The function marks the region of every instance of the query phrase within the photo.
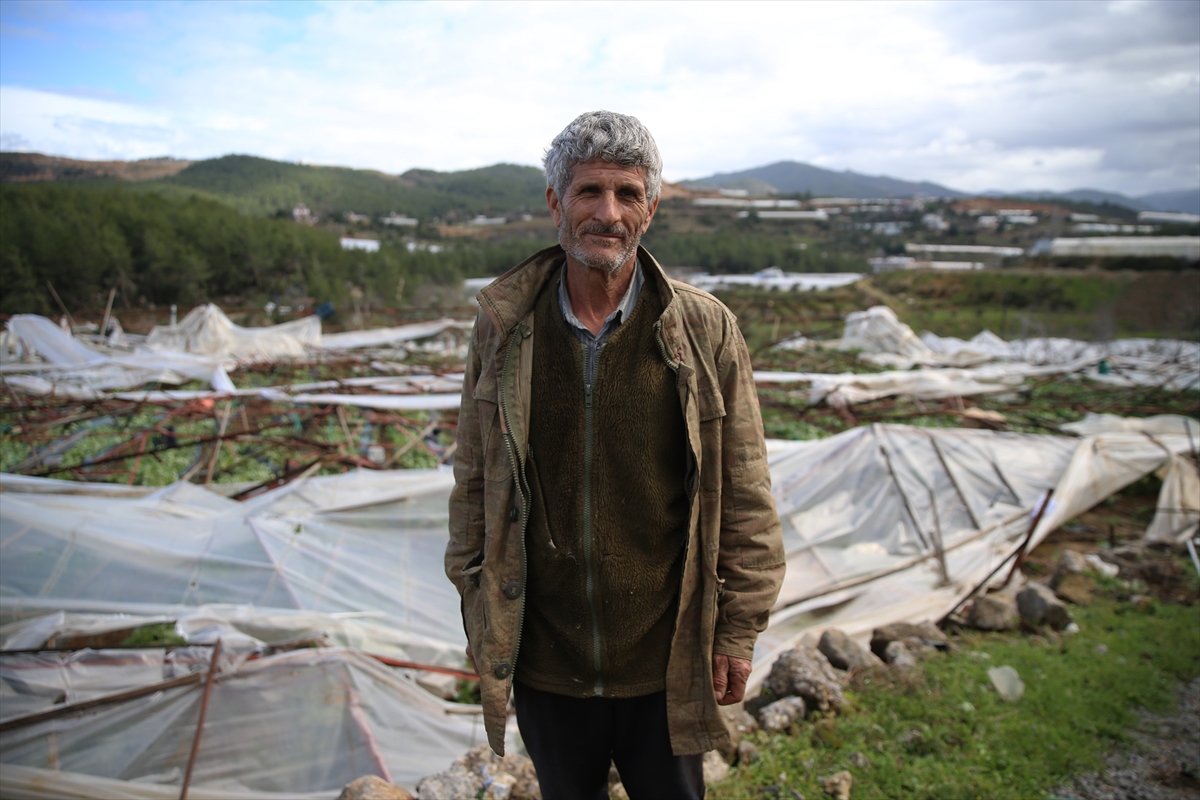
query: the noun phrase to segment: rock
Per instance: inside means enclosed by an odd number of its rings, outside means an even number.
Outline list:
[[[619,781],[609,786],[609,796],[610,800],[631,800],[622,782]]]
[[[792,725],[805,717],[807,709],[803,698],[795,696],[790,696],[774,702],[760,709],[758,721],[761,729],[769,733],[776,733],[787,730]]]
[[[1001,698],[1009,702],[1015,702],[1020,699],[1023,694],[1025,686],[1016,670],[1010,666],[1006,665],[989,669],[988,674],[991,681]]]
[[[1011,630],[1018,627],[1020,619],[1015,599],[1012,595],[1005,593],[981,594],[972,603],[967,622],[972,627],[980,630],[997,631]]]
[[[849,800],[853,779],[850,771],[842,771],[832,775],[818,779],[827,794],[835,798],[835,800]]]
[[[923,648],[930,648],[942,651],[950,650],[950,644],[944,633],[929,621],[918,624],[899,622],[877,628],[873,631],[870,646],[871,651],[886,662],[885,652],[889,643],[903,640],[909,651],[918,652]]]
[[[483,778],[468,769],[465,764],[457,761],[444,771],[424,778],[416,786],[418,800],[445,800],[445,798],[476,797],[483,789]]]
[[[845,670],[865,669],[870,667],[881,666],[881,661],[872,653],[839,629],[824,630],[818,645],[819,651],[825,655],[831,665],[836,669]]]
[[[923,732],[919,729],[914,728],[902,733],[896,738],[897,744],[903,747],[907,747],[918,744],[923,741],[924,737]]]
[[[1019,614],[1023,619],[1033,625],[1049,624],[1054,630],[1063,630],[1073,621],[1069,612],[1049,587],[1035,582],[1031,582],[1016,595]]]
[[[1095,589],[1095,580],[1087,574],[1077,573],[1079,574],[1068,574],[1059,581],[1055,589],[1056,594],[1059,598],[1078,605],[1088,605],[1092,602]]]
[[[870,767],[871,763],[869,759],[861,752],[855,752],[850,756],[849,760],[852,765],[860,769],[866,769]]]
[[[824,711],[840,709],[845,701],[838,678],[825,656],[812,645],[803,644],[782,653],[773,665],[770,673],[765,682],[765,687],[777,698],[796,696],[804,698],[809,709]]]
[[[711,784],[719,782],[727,778],[730,770],[730,766],[720,754],[716,750],[705,752],[703,763],[703,770],[704,780],[706,784]]]
[[[906,645],[903,641],[892,641],[886,647],[884,660],[895,669],[906,670],[917,667],[917,661]]]
[[[1083,554],[1069,549],[1063,551],[1048,586],[1057,591],[1061,581],[1069,575],[1083,573],[1089,569],[1088,564]]]
[[[450,798],[481,796],[485,800],[541,800],[541,794],[532,762],[528,757],[511,752],[502,757],[496,755],[486,743],[477,746],[455,761],[447,770],[425,778],[417,785],[417,800],[444,800]]]
[[[1085,557],[1085,561],[1090,569],[1107,577],[1114,578],[1118,576],[1120,572],[1120,566],[1106,562],[1101,556],[1094,554],[1090,554]]]
[[[1093,648],[1093,652],[1099,655],[1104,655],[1108,653],[1108,646],[1102,643],[1097,645]]]
[[[365,775],[346,784],[337,800],[414,800],[413,795],[405,789],[394,785],[375,775]]]
[[[721,707],[721,711],[730,727],[739,736],[748,734],[758,729],[757,719],[747,710],[744,703]]]
[[[760,753],[757,747],[751,741],[744,740],[739,743],[737,750],[737,763],[742,766],[752,764],[758,761],[760,757]]]

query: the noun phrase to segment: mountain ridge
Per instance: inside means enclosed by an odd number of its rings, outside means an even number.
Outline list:
[[[351,210],[376,216],[394,211],[421,216],[543,211],[545,180],[540,168],[506,163],[450,172],[416,168],[397,175],[375,170],[286,162],[239,154],[194,161],[166,157],[128,161],[92,161],[9,151],[0,153],[0,183],[106,180],[175,193],[192,191],[223,201],[247,213],[269,216],[288,212],[295,204],[304,203],[321,215]],[[677,185],[692,192],[739,188],[752,195],[789,194],[848,197],[856,199],[922,197],[964,198],[973,196],[1120,205],[1128,209],[1200,213],[1200,187],[1152,193],[1135,197],[1097,189],[1011,191],[995,190],[973,194],[928,181],[914,181],[882,175],[872,176],[850,170],[836,171],[801,162],[786,160],[753,168],[682,181]]]

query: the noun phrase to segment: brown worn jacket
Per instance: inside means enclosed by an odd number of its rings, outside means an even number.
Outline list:
[[[757,635],[765,627],[785,571],[781,529],[771,494],[762,425],[747,349],[731,312],[710,294],[668,279],[648,252],[638,249],[648,282],[642,291],[660,291],[669,301],[654,328],[663,360],[675,371],[693,470],[687,548],[666,679],[668,721],[673,750],[678,756],[726,747],[730,737],[712,689],[712,653],[751,658]],[[507,703],[520,648],[526,574],[525,534],[528,521],[528,484],[525,476],[533,351],[534,303],[542,286],[566,259],[558,246],[539,252],[502,276],[478,294],[480,307],[470,345],[460,411],[445,569],[461,595],[464,624],[480,675],[486,729],[492,749],[503,755]]]

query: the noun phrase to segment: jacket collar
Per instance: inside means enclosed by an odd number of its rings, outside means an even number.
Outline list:
[[[541,289],[565,262],[566,256],[560,245],[556,245],[540,251],[502,275],[478,293],[477,301],[490,317],[503,338],[507,338],[509,332],[532,312]],[[642,290],[657,290],[662,300],[666,315],[676,294],[660,264],[640,245],[637,254],[642,264],[646,283]]]

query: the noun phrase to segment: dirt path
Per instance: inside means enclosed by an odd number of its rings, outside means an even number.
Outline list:
[[[1176,711],[1161,715],[1146,714],[1133,734],[1137,741],[1128,750],[1112,754],[1107,758],[1108,766],[1101,772],[1077,776],[1071,785],[1058,787],[1054,795],[1061,800],[1193,800],[1200,797],[1200,677],[1180,689]]]

